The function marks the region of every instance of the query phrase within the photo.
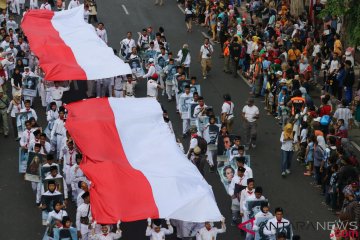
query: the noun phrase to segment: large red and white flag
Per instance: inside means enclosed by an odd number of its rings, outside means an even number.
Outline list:
[[[84,10],[83,5],[76,8],[64,11],[56,12],[45,10],[31,10],[25,14],[21,26],[29,41],[31,50],[39,59],[40,67],[45,71],[45,79],[54,81],[71,80],[93,80],[112,77],[131,73],[130,67],[114,54],[113,49],[108,46],[97,34],[93,26],[84,21]]]
[[[149,218],[169,218],[195,222],[214,221],[221,221],[221,215],[215,200],[211,187],[202,176],[194,165],[185,156],[176,143],[174,136],[163,119],[163,114],[160,105],[156,100],[148,98],[103,98],[85,100],[67,105],[68,115],[66,126],[72,137],[83,154],[84,158],[80,166],[92,184],[90,192],[92,211],[95,220],[100,223],[115,223],[119,220],[124,221],[132,221]]]

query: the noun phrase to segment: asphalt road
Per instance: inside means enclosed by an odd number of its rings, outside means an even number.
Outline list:
[[[244,137],[240,116],[241,110],[245,103],[248,96],[249,89],[242,79],[233,77],[222,72],[222,59],[216,56],[220,53],[219,46],[215,46],[215,56],[213,60],[213,69],[207,80],[201,80],[200,64],[197,60],[199,49],[203,41],[202,33],[205,29],[195,25],[192,34],[187,33],[184,22],[184,17],[177,5],[175,0],[168,0],[165,6],[155,7],[152,0],[140,0],[136,1],[128,0],[103,0],[98,2],[99,21],[104,22],[108,32],[109,44],[115,48],[119,49],[119,43],[124,37],[127,31],[132,31],[137,40],[137,34],[142,28],[150,26],[156,29],[161,26],[165,28],[165,33],[172,51],[176,53],[185,42],[189,44],[192,57],[191,74],[197,76],[201,85],[201,90],[208,106],[213,106],[216,113],[220,112],[223,93],[230,93],[235,104],[235,132]],[[265,114],[262,103],[257,100],[256,104],[261,110],[261,115],[258,126],[258,139],[257,148],[250,152],[256,185],[263,187],[265,195],[270,201],[272,211],[277,206],[282,206],[285,212],[284,217],[299,225],[302,223],[332,221],[336,219],[321,203],[323,199],[319,191],[310,185],[311,179],[303,176],[303,168],[293,160],[292,173],[285,180],[280,175],[280,144],[279,140],[281,131],[274,119]],[[32,191],[30,183],[23,180],[23,176],[18,173],[18,143],[11,138],[5,139],[0,136],[0,239],[15,240],[27,239],[32,240],[41,239],[44,229],[41,225],[41,217],[40,212],[35,206],[35,195]],[[217,175],[206,171],[207,182],[212,185],[219,208],[227,220],[227,232],[218,236],[218,240],[224,239],[229,240],[242,239],[238,229],[230,226],[231,215],[229,198]],[[146,239],[145,234],[146,223],[142,221],[122,224],[123,240],[137,240]],[[329,232],[321,230],[315,231],[311,228],[295,228],[295,233],[301,235],[302,239],[328,239]],[[176,132],[180,137],[181,129],[181,122],[175,111],[175,104],[166,102],[166,98],[162,98],[161,102],[168,111]],[[72,90],[64,96],[65,102],[79,100],[85,97],[85,82],[78,82],[79,90]],[[45,116],[39,102],[35,102],[35,107],[43,125]],[[145,96],[145,86],[143,82],[138,85],[137,92],[139,97]],[[188,145],[189,139],[185,139],[184,145]],[[74,213],[74,209],[70,207],[69,211]],[[177,239],[172,236],[166,239]],[[124,11],[123,4],[128,13]]]

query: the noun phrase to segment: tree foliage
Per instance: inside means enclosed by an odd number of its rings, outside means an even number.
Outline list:
[[[353,45],[358,46],[360,45],[360,1],[356,0],[327,0],[325,8],[321,11],[320,17],[332,16],[334,15],[338,16],[343,17],[344,22],[343,23],[343,27],[346,35],[341,37],[346,38],[346,41]]]

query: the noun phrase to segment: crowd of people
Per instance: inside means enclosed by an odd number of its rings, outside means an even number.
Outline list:
[[[314,186],[319,188],[324,196],[324,204],[344,221],[359,221],[359,187],[358,162],[348,139],[348,131],[359,124],[359,86],[355,86],[354,57],[354,48],[344,48],[340,35],[344,33],[341,16],[329,16],[321,17],[321,12],[326,6],[321,0],[315,0],[313,6],[309,6],[310,1],[304,1],[304,5],[297,6],[295,1],[252,0],[242,5],[236,1],[191,1],[183,1],[187,23],[189,19],[208,29],[212,41],[220,44],[224,61],[223,71],[236,77],[240,75],[250,84],[250,95],[263,100],[267,114],[273,115],[283,129],[280,139],[281,145],[281,176],[286,177],[290,172],[293,157],[306,168],[304,175],[314,177]],[[320,104],[316,99],[321,88]],[[203,70],[204,80],[206,75]]]
[[[179,137],[174,137],[184,153],[203,175],[207,164],[211,172],[217,173],[231,199],[232,227],[244,223],[246,229],[254,231],[256,236],[274,239],[301,239],[292,233],[290,221],[283,217],[283,208],[277,207],[271,215],[268,199],[263,196],[263,189],[255,184],[248,150],[257,148],[257,122],[260,116],[259,106],[255,106],[254,98],[262,98],[267,115],[272,115],[281,126],[281,168],[279,172],[284,178],[291,173],[291,166],[294,158],[305,167],[304,176],[313,176],[314,184],[324,196],[324,204],[344,222],[359,222],[360,200],[358,165],[356,157],[349,146],[348,131],[360,121],[360,93],[355,90],[354,49],[344,49],[339,36],[342,30],[340,18],[334,15],[322,19],[318,17],[324,5],[317,0],[311,11],[296,11],[289,1],[252,0],[247,3],[228,1],[195,1],[187,0],[183,2],[185,10],[185,20],[188,32],[192,32],[192,22],[209,29],[210,38],[206,38],[200,48],[201,73],[204,80],[208,79],[217,47],[212,43],[219,43],[224,64],[223,72],[245,79],[251,87],[247,104],[241,110],[245,141],[235,134],[234,123],[236,108],[229,94],[224,94],[221,112],[217,115],[211,107],[207,106],[197,77],[191,70],[192,59],[187,43],[176,54],[171,51],[163,29],[144,28],[136,42],[130,31],[120,44],[119,56],[130,64],[133,74],[87,82],[87,97],[137,97],[136,85],[146,81],[147,92],[146,97],[158,99],[161,103],[160,94],[170,102],[175,102],[175,108],[182,122],[182,138],[191,142],[186,152]],[[62,99],[64,92],[71,90],[69,82],[49,82],[44,80],[44,74],[38,64],[38,60],[31,51],[24,35],[14,17],[29,9],[25,4],[17,0],[12,0],[0,16],[1,24],[0,106],[2,133],[8,138],[9,130],[13,128],[14,138],[20,143],[19,158],[19,171],[31,183],[37,205],[42,212],[43,224],[47,226],[44,239],[60,239],[68,237],[86,239],[121,239],[120,221],[113,225],[100,225],[92,221],[89,189],[91,185],[79,166],[83,157],[66,128],[66,111]],[[165,239],[165,235],[176,233],[179,239],[209,240],[226,231],[225,218],[221,223],[221,228],[214,227],[212,222],[194,223],[170,219],[149,219],[145,235],[153,239]],[[96,1],[86,1],[84,20],[90,23],[95,22],[97,35],[107,44],[107,32],[103,23],[98,23]],[[72,0],[67,5],[62,1],[43,1],[39,8],[59,11],[79,6],[80,1]],[[46,119],[32,108],[39,92],[41,103],[46,112],[47,125],[39,126],[39,119]],[[75,205],[77,209],[74,228],[67,211],[69,205]],[[173,126],[164,108],[164,120],[174,134]],[[30,0],[30,10],[38,8],[37,1]],[[322,90],[319,104],[315,95],[319,86]],[[254,234],[242,232],[247,240],[255,238]],[[333,229],[338,233],[347,233],[348,228]],[[10,129],[8,122],[9,116],[13,125]],[[254,218],[253,225],[245,223]],[[167,228],[160,227],[164,222]]]

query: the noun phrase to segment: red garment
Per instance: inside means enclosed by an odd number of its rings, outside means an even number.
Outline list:
[[[330,115],[331,111],[331,106],[329,105],[323,105],[319,110],[319,117],[321,117],[325,115]]]

